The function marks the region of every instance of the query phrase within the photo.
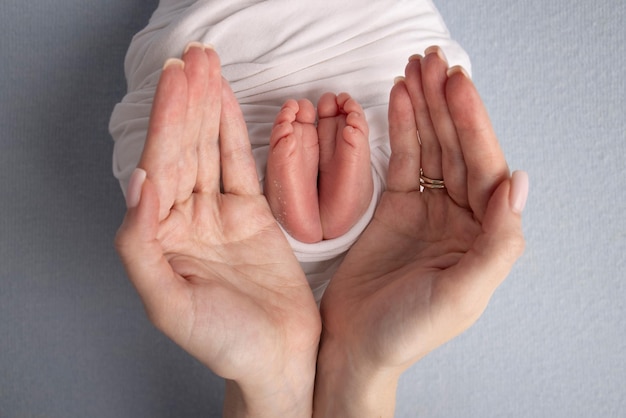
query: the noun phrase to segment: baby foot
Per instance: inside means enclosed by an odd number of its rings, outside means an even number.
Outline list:
[[[313,104],[307,100],[289,100],[283,106],[276,118],[270,138],[270,145],[265,182],[265,195],[275,217],[287,232],[299,241],[310,243],[322,240],[322,229],[319,212],[317,185],[319,154],[318,136],[315,126],[316,113]]]
[[[342,93],[337,96],[331,93],[325,93],[319,101],[318,106],[319,167],[318,193],[319,197],[319,210],[324,239],[331,239],[343,235],[354,225],[365,212],[370,202],[373,189],[373,183],[370,166],[369,129],[363,110],[359,103],[346,93]]]

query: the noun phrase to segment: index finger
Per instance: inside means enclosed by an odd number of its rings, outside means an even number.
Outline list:
[[[460,145],[467,168],[468,198],[470,206],[478,219],[482,220],[486,211],[487,205],[496,188],[509,176],[509,169],[495,133],[486,109],[473,83],[460,67],[452,67],[446,87],[446,93],[450,113],[454,122],[459,138]]]
[[[160,219],[164,219],[176,200],[180,178],[178,159],[181,152],[181,134],[186,115],[186,110],[188,87],[184,67],[184,62],[178,59],[170,59],[165,64],[157,86],[151,111],[149,125],[143,150],[138,166],[145,169],[155,186],[160,202]]]
[[[420,190],[420,184],[421,148],[418,140],[417,125],[414,115],[414,111],[410,96],[403,78],[397,78],[390,95],[388,114],[389,130],[391,153],[387,181],[387,187],[389,191],[411,192]]]

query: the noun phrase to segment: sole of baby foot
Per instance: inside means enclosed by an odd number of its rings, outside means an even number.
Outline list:
[[[322,229],[320,220],[317,185],[319,154],[318,138],[315,126],[315,108],[309,100],[289,100],[283,106],[275,120],[270,139],[270,148],[267,163],[265,183],[265,194],[275,218],[291,236],[297,240],[308,243],[319,242],[322,238]]]
[[[362,106],[346,92],[338,95],[327,93],[320,98],[318,105],[318,133],[320,146],[319,179],[318,183],[319,191],[320,215],[324,239],[332,239],[345,234],[360,218],[365,212],[370,203],[373,187],[370,163],[369,129]]]

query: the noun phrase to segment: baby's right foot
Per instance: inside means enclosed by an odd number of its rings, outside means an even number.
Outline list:
[[[283,106],[276,118],[270,139],[270,147],[267,164],[264,192],[275,217],[287,232],[297,240],[308,243],[318,242],[323,238],[319,211],[317,185],[319,154],[318,137],[315,125],[316,113],[313,104],[307,100],[289,100]]]

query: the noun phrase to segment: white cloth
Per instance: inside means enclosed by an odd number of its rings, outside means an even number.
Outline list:
[[[314,104],[325,91],[348,92],[362,104],[370,127],[371,159],[375,190],[369,209],[362,219],[344,236],[314,244],[305,244],[288,237],[296,255],[301,262],[318,301],[342,256],[368,224],[384,186],[389,156],[387,117],[388,98],[395,76],[402,75],[408,57],[432,45],[441,45],[451,65],[462,65],[470,72],[469,59],[460,46],[451,39],[443,21],[431,0],[345,0],[295,1],[291,0],[245,1],[193,0],[161,0],[148,25],[134,37],[126,56],[125,69],[129,92],[114,109],[110,123],[110,131],[114,139],[113,171],[125,193],[128,180],[140,157],[145,139],[152,101],[162,66],[167,58],[180,56],[190,40],[213,44],[221,57],[223,75],[229,82],[241,106],[248,128],[261,184],[263,180],[270,133],[274,118],[285,100],[291,98],[309,98]]]

